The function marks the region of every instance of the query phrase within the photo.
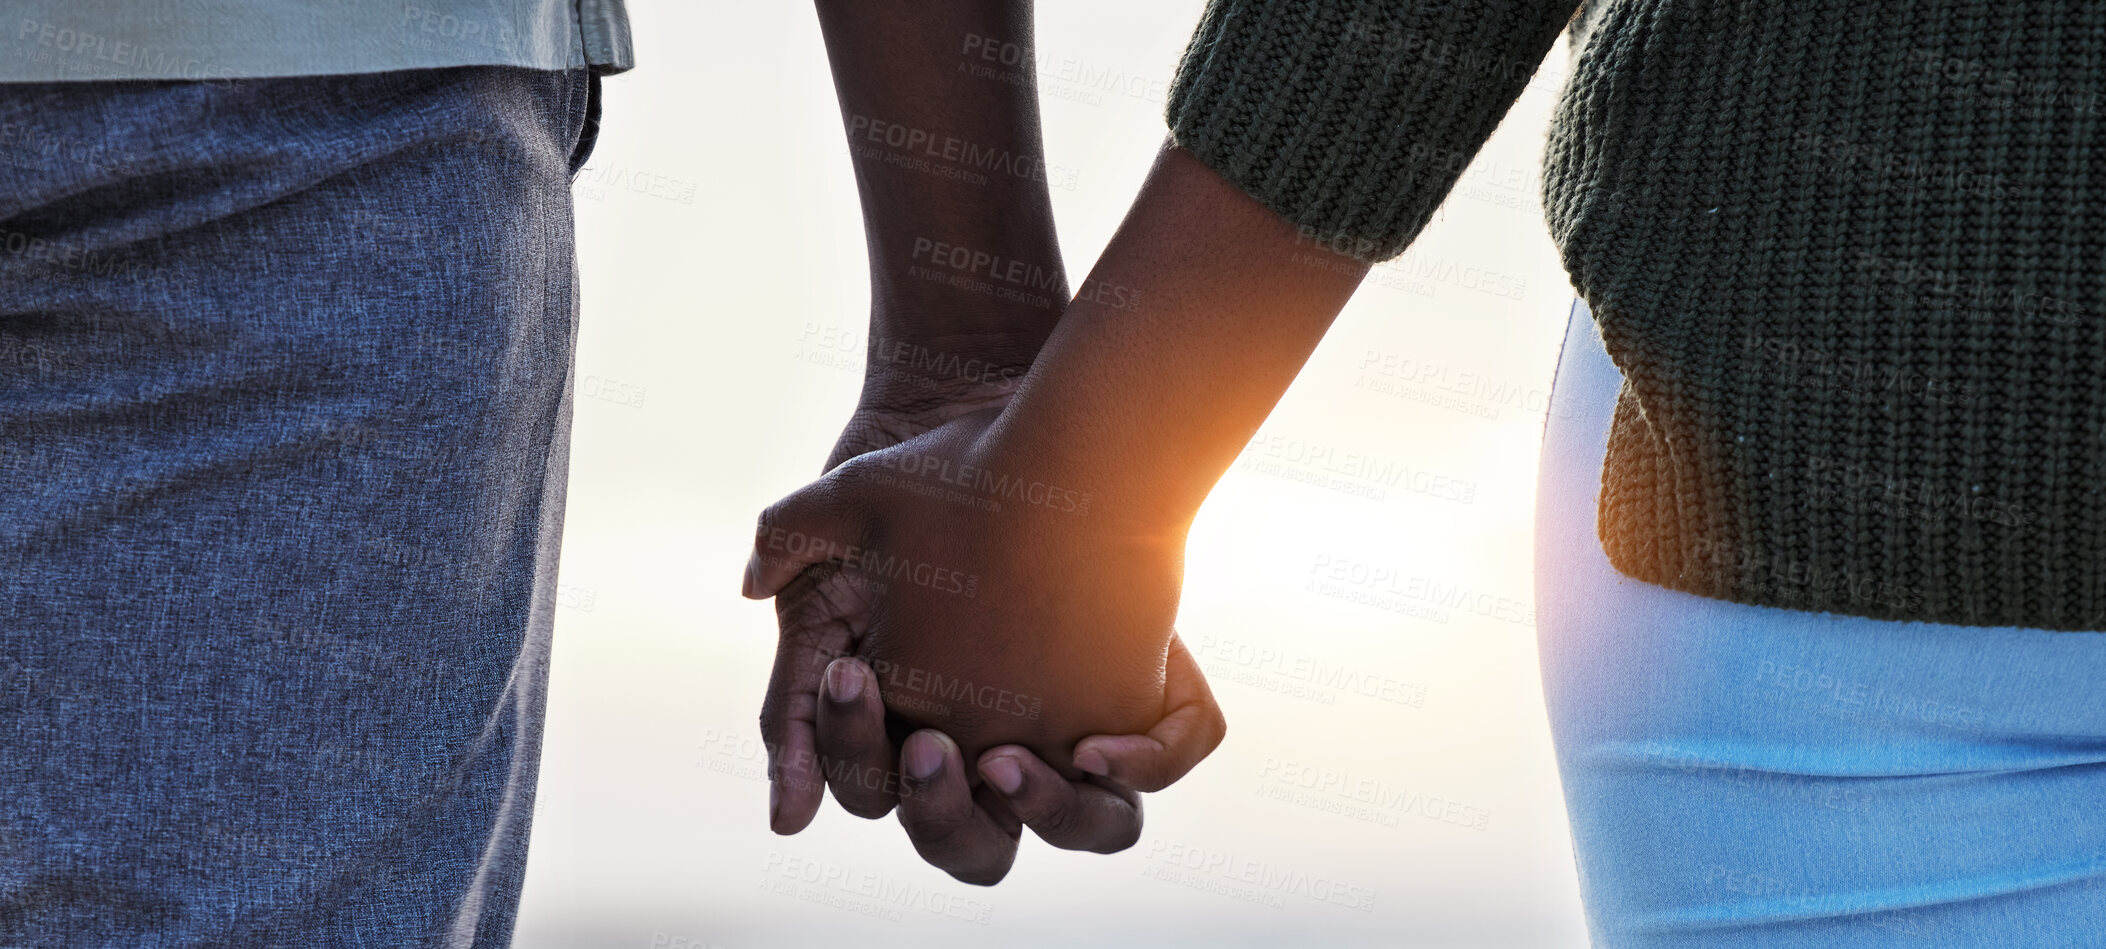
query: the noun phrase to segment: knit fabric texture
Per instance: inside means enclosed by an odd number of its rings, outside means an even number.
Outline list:
[[[2106,629],[2106,125],[2106,4],[2068,0],[1595,0],[1551,129],[1542,188],[1552,237],[1626,379],[1610,436],[1597,524],[1610,562],[1632,578],[1736,602],[1894,619],[2070,630]],[[1372,262],[1402,253],[1510,106],[1578,5],[1567,0],[1213,0],[1183,61],[1167,107],[1178,144],[1324,244]]]

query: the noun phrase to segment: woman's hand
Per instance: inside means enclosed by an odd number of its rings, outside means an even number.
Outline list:
[[[856,653],[876,672],[887,707],[905,722],[944,730],[972,755],[996,744],[1017,743],[1065,760],[1074,742],[1091,733],[1141,733],[1161,718],[1165,666],[1181,581],[1183,532],[1134,530],[1120,512],[1090,509],[1088,490],[1044,481],[1024,459],[986,451],[983,437],[998,412],[983,409],[890,448],[855,457],[762,514],[746,593],[768,597],[811,565],[838,564],[835,582],[858,595],[865,608],[848,615]]]
[[[771,755],[771,824],[778,833],[796,833],[810,823],[828,786],[845,810],[868,819],[897,809],[901,823],[923,859],[967,882],[990,884],[1002,878],[1013,861],[1022,824],[1058,848],[1110,853],[1130,847],[1139,837],[1143,816],[1137,791],[1158,791],[1185,775],[1220,744],[1226,726],[1194,659],[1174,637],[1167,648],[1163,715],[1140,733],[1086,737],[1056,770],[1023,745],[997,745],[968,763],[950,735],[926,728],[901,741],[887,728],[881,676],[852,655],[873,608],[872,587],[832,565],[807,569],[776,593],[781,639],[762,718],[763,735]],[[831,471],[855,456],[892,447],[964,415],[996,412],[1006,403],[1022,370],[1012,355],[1017,341],[874,342],[864,396],[827,465]],[[981,345],[988,357],[967,359],[954,351],[960,345]],[[888,664],[880,667],[910,682],[915,676]],[[1079,498],[1059,499],[1063,506],[1081,506]],[[933,377],[913,370],[951,370]]]

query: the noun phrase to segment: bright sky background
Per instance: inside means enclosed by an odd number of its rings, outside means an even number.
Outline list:
[[[1180,631],[1201,656],[1232,725],[1226,745],[1178,787],[1150,797],[1144,841],[1115,857],[1057,852],[1028,837],[1009,880],[992,890],[967,887],[920,863],[894,821],[861,822],[828,803],[810,831],[787,839],[769,834],[756,717],[775,639],[772,608],[735,595],[757,511],[814,476],[857,393],[868,283],[848,158],[814,17],[807,2],[633,3],[639,71],[607,82],[604,135],[577,188],[584,313],[560,612],[539,807],[517,944],[522,949],[745,949],[749,947],[1395,945],[1552,949],[1585,945],[1575,874],[1538,679],[1531,601],[1530,544],[1536,445],[1571,292],[1543,224],[1536,191],[1545,126],[1566,61],[1562,44],[1412,252],[1374,272],[1240,463],[1215,490],[1192,535]],[[1161,97],[1202,5],[1197,0],[1062,0],[1039,8],[1039,59],[1049,164],[1074,176],[1054,197],[1071,280],[1079,282],[1123,214],[1164,132]],[[1394,807],[1365,819],[1325,808],[1351,800],[1294,787],[1295,778],[1328,774],[1484,813],[1482,830]],[[1315,669],[1378,693],[1298,682],[1296,669]]]

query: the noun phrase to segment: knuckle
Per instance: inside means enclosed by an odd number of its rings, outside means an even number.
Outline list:
[[[1086,823],[1072,806],[1059,805],[1045,808],[1034,818],[1020,817],[1044,838],[1050,840],[1071,840],[1081,835],[1086,828]]]
[[[857,483],[870,474],[873,463],[869,457],[869,453],[862,453],[844,461],[827,475],[838,483],[851,484]]]
[[[1129,849],[1140,840],[1142,828],[1137,812],[1134,819],[1120,822],[1090,848],[1092,852],[1103,854],[1117,853]]]
[[[940,858],[950,858],[969,852],[968,842],[962,832],[964,824],[955,818],[919,815],[904,807],[900,811],[904,828],[919,852],[935,863]]]
[[[870,744],[858,728],[857,708],[836,703],[829,697],[821,697],[815,730],[817,744],[823,757],[847,762],[860,760]]]
[[[1161,791],[1172,783],[1168,764],[1160,760],[1153,760],[1135,766],[1116,776],[1120,782],[1135,790],[1150,793]]]
[[[771,531],[782,522],[788,499],[786,498],[770,504],[761,511],[756,519],[754,534],[756,549],[762,544]]]
[[[854,771],[856,767],[853,763],[861,758],[863,749],[860,743],[848,740],[838,733],[838,724],[833,731],[823,727],[818,730],[816,749],[828,774],[830,782],[840,786],[852,788],[857,792],[868,793],[865,789],[859,787],[853,782],[862,776]]]
[[[1207,739],[1205,743],[1204,753],[1210,753],[1219,747],[1225,739],[1228,725],[1224,714],[1218,706],[1210,706],[1204,719]]]
[[[818,795],[823,789],[823,782],[811,777],[806,776],[793,769],[785,769],[776,776],[776,780],[786,789],[801,793],[807,792]]]
[[[891,812],[897,803],[895,779],[882,769],[865,766],[854,760],[823,754],[823,767],[827,783],[838,803],[853,815],[867,819],[875,819]]]

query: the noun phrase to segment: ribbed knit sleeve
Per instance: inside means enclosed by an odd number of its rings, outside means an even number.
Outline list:
[[[1523,89],[1578,4],[1576,0],[1211,0],[1170,90],[1166,116],[1176,142],[1250,195],[1339,251],[1370,262],[1403,253]]]

